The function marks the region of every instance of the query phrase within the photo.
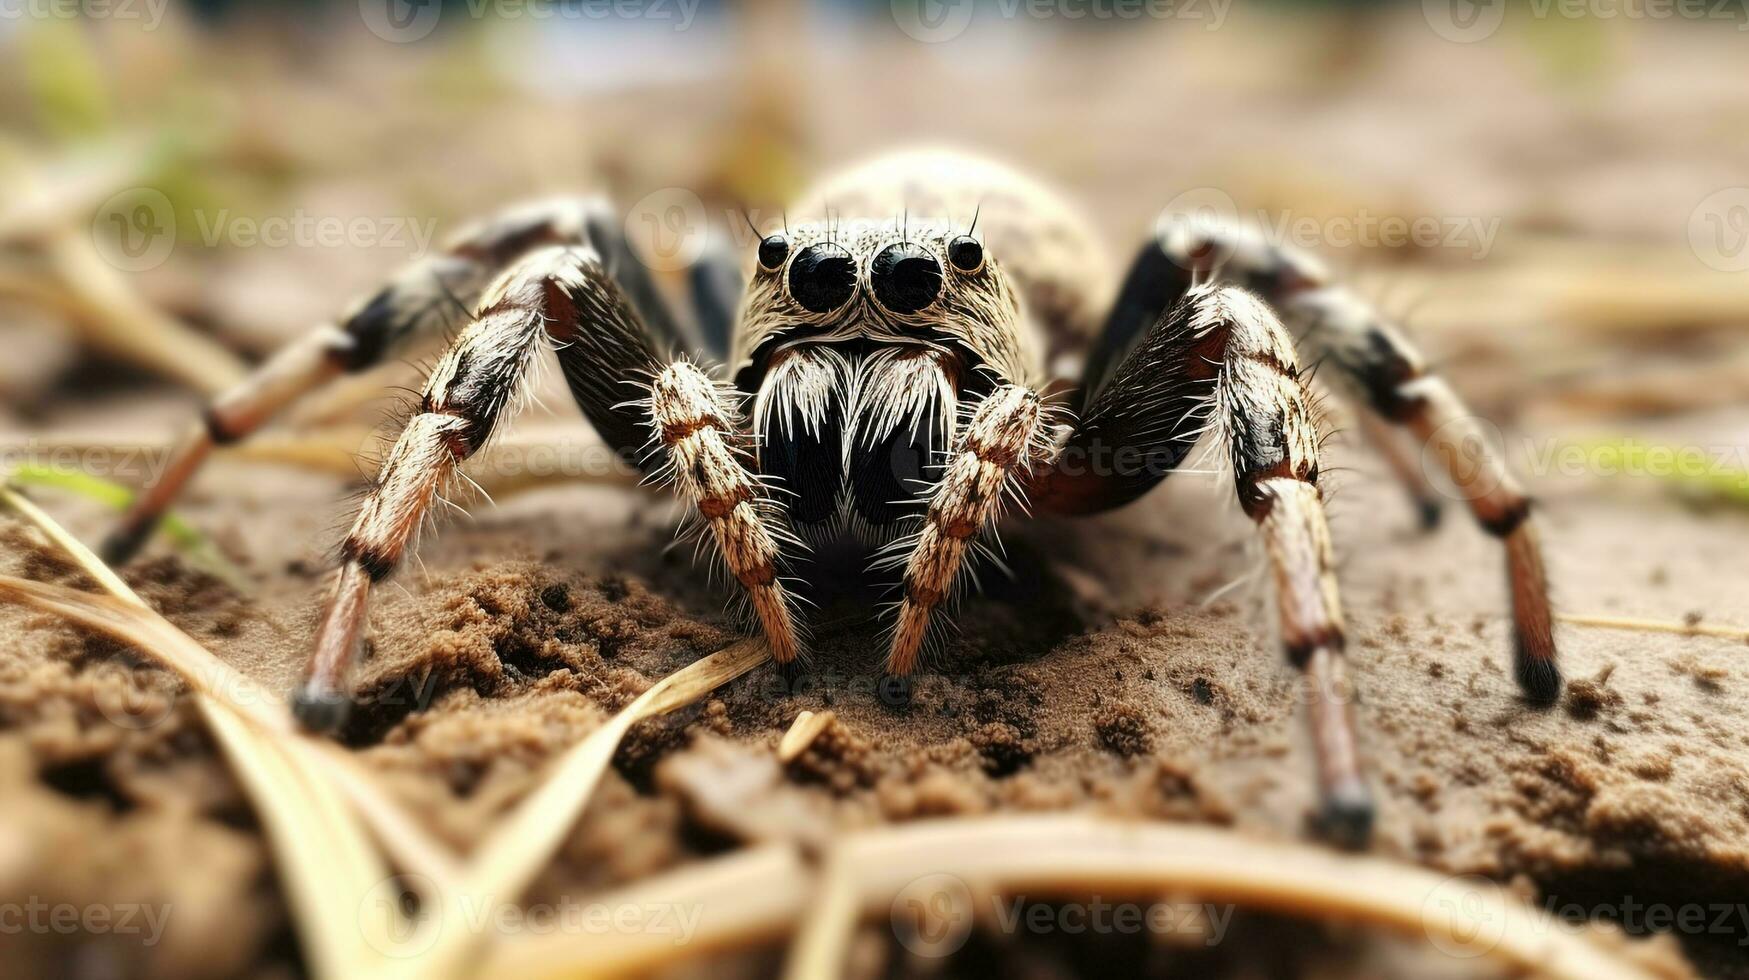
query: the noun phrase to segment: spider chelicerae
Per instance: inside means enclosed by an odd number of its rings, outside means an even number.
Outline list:
[[[612,209],[594,200],[559,200],[519,209],[465,231],[443,252],[415,263],[341,321],[293,343],[208,407],[161,480],[139,496],[104,550],[117,563],[133,554],[212,447],[247,437],[294,399],[341,374],[374,366],[418,336],[456,330],[345,538],[339,570],[293,705],[306,727],[331,731],[346,717],[349,673],[362,645],[370,587],[396,569],[456,468],[489,440],[543,347],[552,347],[576,401],[601,438],[688,502],[786,674],[804,662],[807,636],[791,560],[824,540],[848,537],[870,544],[870,568],[898,585],[884,670],[899,680],[914,672],[998,517],[1016,500],[1038,513],[1085,514],[1125,505],[1159,484],[1211,430],[1230,460],[1239,505],[1259,529],[1272,578],[1284,654],[1303,672],[1325,832],[1348,846],[1367,841],[1373,812],[1346,697],[1344,629],[1319,478],[1319,433],[1298,349],[1320,362],[1369,417],[1405,427],[1443,460],[1481,525],[1505,543],[1514,617],[1516,679],[1531,702],[1548,705],[1560,692],[1545,574],[1528,500],[1495,455],[1474,456],[1479,424],[1393,325],[1304,254],[1269,242],[1257,231],[1193,221],[1160,227],[1117,286],[1095,238],[1073,210],[1040,186],[997,165],[945,152],[914,152],[879,159],[827,182],[786,214],[824,216],[763,231],[753,256],[709,255],[690,269],[690,311],[677,315],[634,254]]]

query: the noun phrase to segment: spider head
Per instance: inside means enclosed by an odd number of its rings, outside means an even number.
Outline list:
[[[1020,314],[1017,293],[980,237],[968,232],[966,226],[908,216],[879,222],[825,221],[793,225],[767,234],[758,244],[741,323],[742,350],[749,352],[777,338],[811,337],[829,339],[860,337],[893,342],[958,343],[982,354],[993,336],[1012,336]]]

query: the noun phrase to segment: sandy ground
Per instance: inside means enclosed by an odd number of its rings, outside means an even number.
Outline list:
[[[636,730],[614,771],[531,900],[618,884],[757,840],[819,841],[836,829],[947,814],[1085,808],[1302,835],[1311,787],[1291,674],[1271,647],[1256,590],[1241,586],[1209,604],[1206,596],[1256,568],[1245,525],[1213,479],[1190,474],[1134,508],[1104,518],[1017,526],[1006,538],[1015,575],[965,604],[962,634],[904,711],[884,706],[873,690],[879,642],[853,586],[826,611],[811,688],[784,696],[764,670],[733,684],[700,708]],[[1507,880],[1563,906],[1735,902],[1749,883],[1749,713],[1741,646],[1726,641],[1563,628],[1568,693],[1554,710],[1523,707],[1507,674],[1499,553],[1463,518],[1423,537],[1393,487],[1372,482],[1368,458],[1338,448],[1341,485],[1333,504],[1361,698],[1358,715],[1382,800],[1378,850],[1445,870]],[[382,590],[349,743],[445,839],[463,846],[525,788],[540,764],[657,678],[728,640],[717,593],[672,541],[671,508],[630,491],[563,488],[518,495],[437,537],[422,552],[425,568]],[[217,976],[291,956],[281,906],[254,821],[185,703],[153,700],[175,686],[152,670],[120,670],[124,650],[10,609],[8,628],[24,630],[0,667],[0,771],[31,840],[90,850],[70,866],[55,845],[13,859],[9,878],[53,895],[164,900],[175,909],[155,970]],[[128,577],[175,622],[252,676],[285,690],[303,655],[323,577],[306,541],[322,539],[320,514],[341,488],[319,478],[264,479],[259,467],[219,467],[187,511],[234,548],[261,590],[247,599],[167,554],[146,559]],[[1735,609],[1734,580],[1718,574],[1749,541],[1749,521],[1738,515],[1697,516],[1674,504],[1592,497],[1557,500],[1545,508],[1551,567],[1567,611],[1712,615]],[[802,759],[780,767],[774,744],[799,711],[830,708],[838,721]],[[1689,942],[1688,954],[1716,975],[1737,975],[1749,927],[1733,919],[1724,932]],[[69,573],[17,527],[6,530],[7,572],[64,581]],[[1376,945],[1326,935],[1286,960],[1378,955]],[[101,954],[70,943],[40,951],[45,965]],[[1246,954],[1236,950],[1213,961],[1244,973]]]

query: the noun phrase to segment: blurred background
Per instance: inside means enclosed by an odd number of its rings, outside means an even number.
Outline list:
[[[600,191],[620,205],[652,268],[674,283],[713,235],[744,249],[812,179],[871,154],[921,142],[996,156],[1060,189],[1102,232],[1114,279],[1163,216],[1215,208],[1318,254],[1406,327],[1501,437],[1551,515],[1555,580],[1569,609],[1697,624],[1749,622],[1740,589],[1749,464],[1749,10],[1741,0],[1457,0],[1245,3],[1234,0],[458,0],[252,3],[163,0],[0,0],[0,452],[14,477],[64,491],[76,530],[95,538],[117,493],[143,482],[197,407],[289,339],[325,322],[471,219],[531,197]],[[366,377],[346,380],[204,474],[188,500],[190,561],[254,590],[284,636],[300,636],[337,525],[393,386],[416,386],[418,351]],[[94,975],[284,975],[301,969],[258,847],[226,836],[248,818],[204,813],[201,832],[128,828],[127,845],[43,875],[59,895],[161,894],[183,854],[206,854],[207,882],[174,886],[184,932],[154,958],[80,960],[60,950],[32,963]],[[178,779],[91,774],[116,748],[46,707],[35,663],[0,660],[0,775],[127,811],[174,797]],[[524,433],[577,425],[568,397],[550,376]],[[1393,560],[1356,571],[1355,608],[1395,604]],[[288,684],[296,659],[260,662],[220,623],[209,639],[261,677]],[[54,838],[54,808],[0,827],[0,845]],[[1491,544],[1460,544],[1486,570],[1480,607],[1499,608]],[[232,895],[248,895],[244,929],[225,925]],[[1336,506],[1362,525],[1377,494]],[[19,849],[0,846],[0,883],[17,868]],[[187,747],[155,743],[143,752],[179,759]],[[1384,464],[1357,456],[1351,467],[1376,477]]]
[[[1447,363],[1512,351],[1503,368],[1465,382],[1480,408],[1508,420],[1645,419],[1739,404],[1749,383],[1749,349],[1738,342],[1745,305],[1749,80],[1741,70],[1749,16],[1740,2],[1670,5],[1599,0],[1250,5],[1224,0],[894,0],[890,3],[718,2],[714,0],[496,0],[185,4],[167,0],[5,0],[0,19],[4,266],[0,278],[8,359],[0,367],[0,419],[27,428],[82,422],[115,398],[185,401],[183,389],[215,389],[290,336],[324,319],[465,220],[518,200],[557,192],[606,191],[629,213],[628,227],[684,258],[701,213],[716,234],[747,235],[740,210],[766,221],[813,176],[873,152],[921,142],[949,144],[1001,158],[1064,189],[1106,233],[1116,263],[1127,259],[1165,209],[1213,199],[1360,278]],[[138,304],[177,346],[164,348],[95,314],[100,302]],[[80,231],[81,245],[38,248],[50,226]],[[673,226],[676,201],[693,220]]]

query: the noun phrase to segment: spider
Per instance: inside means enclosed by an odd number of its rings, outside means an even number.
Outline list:
[[[416,262],[339,322],[286,347],[239,387],[216,398],[180,445],[164,478],[139,496],[104,548],[117,563],[134,552],[212,447],[246,437],[294,399],[335,376],[373,366],[417,335],[457,329],[352,524],[292,708],[306,728],[333,731],[346,717],[349,672],[360,652],[370,588],[398,567],[444,485],[501,423],[539,351],[552,347],[576,402],[601,438],[689,503],[786,675],[804,661],[807,637],[791,562],[812,544],[849,536],[869,546],[871,568],[898,580],[884,670],[900,683],[916,669],[992,527],[1009,504],[1071,516],[1118,508],[1158,485],[1211,430],[1230,461],[1239,506],[1258,528],[1274,587],[1282,648],[1303,674],[1324,833],[1346,846],[1366,843],[1374,813],[1346,695],[1344,630],[1320,483],[1319,433],[1298,348],[1329,367],[1341,392],[1435,448],[1483,528],[1504,541],[1514,617],[1516,680],[1530,703],[1550,705],[1560,690],[1545,573],[1528,500],[1497,457],[1474,456],[1479,424],[1392,324],[1303,255],[1250,230],[1198,221],[1167,224],[1143,245],[1114,294],[1098,242],[1069,206],[1037,184],[996,164],[945,152],[915,151],[877,159],[828,182],[786,214],[824,215],[763,233],[746,264],[713,252],[690,270],[691,316],[677,316],[634,255],[612,210],[598,200],[566,199],[525,207],[463,231],[446,251]]]

